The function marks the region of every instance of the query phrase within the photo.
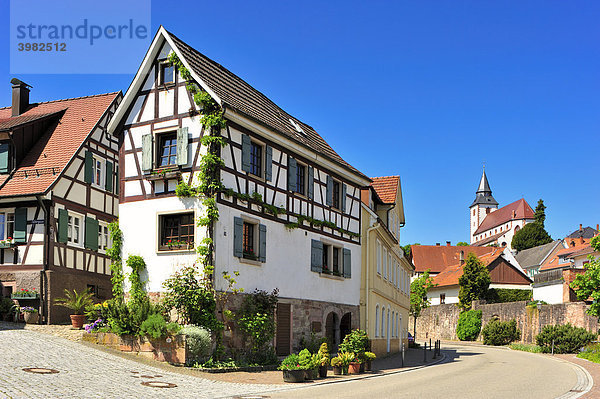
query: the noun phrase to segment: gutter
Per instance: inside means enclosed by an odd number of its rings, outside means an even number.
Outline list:
[[[41,196],[37,195],[36,198],[40,206],[44,212],[44,242],[43,265],[43,269],[40,273],[40,294],[41,298],[40,302],[43,304],[46,297],[45,292],[46,290],[43,283],[44,279],[45,273],[48,269],[50,234],[50,217],[48,209],[44,203]],[[46,312],[46,306],[43,306],[42,311],[43,309],[42,320],[45,315],[46,317],[46,324],[50,324]]]

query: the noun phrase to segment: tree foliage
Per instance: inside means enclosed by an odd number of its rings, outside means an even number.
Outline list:
[[[527,224],[517,232],[514,234],[511,244],[512,248],[517,251],[521,251],[523,250],[552,242],[552,238],[546,231],[543,226],[537,222],[533,222]]]
[[[461,241],[457,243],[457,246],[469,246],[470,244],[466,242]]]
[[[542,199],[540,199],[536,207],[535,212],[534,219],[535,217],[535,222],[539,224],[543,227],[544,227],[546,215],[545,216],[545,211],[546,207]]]
[[[593,302],[588,309],[588,313],[596,317],[600,317],[600,258],[595,258],[591,254],[589,257],[590,262],[585,265],[585,272],[576,276],[575,280],[570,285],[574,290],[579,300],[586,301],[591,298]],[[600,252],[600,236],[597,236],[591,239],[591,246],[596,252]]]
[[[470,309],[472,301],[485,298],[491,281],[489,272],[486,266],[478,259],[474,253],[469,253],[464,266],[463,267],[463,273],[459,279],[459,307],[464,310]]]
[[[478,309],[476,310],[472,310],[461,312],[458,321],[456,331],[457,337],[462,341],[475,341],[480,332],[482,324],[482,311]]]
[[[405,254],[408,258],[411,258],[412,256],[411,245],[420,245],[419,243],[415,243],[413,244],[409,244],[402,246],[402,248]]]
[[[430,306],[430,302],[427,296],[428,290],[437,285],[434,283],[433,278],[429,274],[430,270],[428,269],[419,277],[412,282],[410,286],[410,315],[413,316],[414,324],[414,334],[416,339],[416,320],[420,315],[422,310]]]

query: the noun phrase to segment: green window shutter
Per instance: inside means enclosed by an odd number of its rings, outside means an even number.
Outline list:
[[[111,192],[113,191],[113,163],[108,161],[106,163],[106,176],[105,187],[106,191]]]
[[[342,184],[342,212],[346,212],[346,202],[347,190],[347,186],[346,184]]]
[[[98,250],[98,238],[99,224],[97,220],[87,217],[85,219],[85,240],[84,238],[85,248],[93,250]]]
[[[234,242],[233,248],[234,256],[237,257],[243,257],[243,219],[238,217],[234,217],[234,234],[233,238]]]
[[[331,176],[327,176],[326,189],[326,205],[328,206],[332,206],[333,204],[333,180]]]
[[[94,165],[93,164],[93,155],[91,151],[86,151],[85,154],[85,164],[84,177],[84,181],[87,183],[92,183],[93,179],[94,172],[93,169]]]
[[[119,175],[119,168],[118,164],[115,168],[116,171],[115,176],[115,194],[119,195],[119,188],[120,184]]]
[[[58,224],[58,242],[65,243],[67,243],[68,239],[68,211],[64,209],[59,209]]]
[[[14,241],[17,243],[26,243],[27,217],[27,208],[16,208],[15,211],[14,234]]]
[[[314,171],[313,167],[309,166],[308,169],[308,177],[307,181],[308,187],[307,194],[309,199],[313,199],[314,197]]]
[[[177,130],[177,165],[182,166],[188,164],[188,128],[184,127]]]
[[[322,272],[323,254],[323,244],[321,241],[312,239],[311,242],[311,271],[318,272]]]
[[[266,234],[267,232],[266,225],[260,224],[259,227],[259,258],[260,262],[266,262]]]
[[[242,164],[241,166],[243,171],[248,172],[250,172],[250,159],[251,145],[251,141],[249,136],[245,134],[242,134]]]
[[[147,134],[142,136],[142,170],[146,172],[152,170],[153,164],[153,138],[152,134]]]
[[[0,144],[0,173],[8,173],[9,171],[9,143],[4,143]]]
[[[272,147],[268,146],[266,146],[265,153],[265,178],[268,182],[272,180]]]
[[[290,157],[288,157],[288,168],[287,172],[288,188],[289,191],[294,191],[294,193],[297,189],[297,162],[294,158]]]
[[[344,247],[343,252],[343,276],[346,278],[351,278],[351,250]]]

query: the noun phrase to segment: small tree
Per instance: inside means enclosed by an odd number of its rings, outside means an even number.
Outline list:
[[[546,207],[542,199],[540,199],[536,207],[535,212],[534,219],[535,217],[535,222],[539,224],[543,227],[544,227],[546,215],[545,216],[545,211]]]
[[[588,308],[587,312],[593,316],[600,317],[600,258],[596,258],[592,255],[589,256],[590,262],[585,265],[585,272],[576,276],[575,280],[570,285],[574,290],[579,300],[584,301],[591,299],[594,301]],[[591,246],[596,252],[600,252],[600,236],[597,236],[591,239]]]
[[[543,226],[537,222],[533,222],[527,224],[514,235],[511,244],[512,248],[517,251],[521,251],[523,250],[552,242],[552,238],[546,231]]]
[[[457,243],[457,246],[467,246],[471,245],[469,243],[460,241],[460,242]]]
[[[402,248],[407,257],[410,258],[412,257],[411,245],[421,245],[418,243],[414,243],[416,244],[409,244],[402,246]]]
[[[467,257],[466,262],[463,268],[463,273],[459,279],[459,307],[464,310],[470,309],[472,301],[485,298],[491,281],[489,272],[486,266],[478,259],[474,253],[469,253]]]
[[[429,268],[419,277],[412,282],[410,288],[410,315],[413,316],[414,327],[413,331],[415,340],[416,338],[416,323],[417,319],[420,315],[422,310],[430,306],[430,302],[427,296],[428,290],[437,285],[433,281],[433,277],[429,277]]]

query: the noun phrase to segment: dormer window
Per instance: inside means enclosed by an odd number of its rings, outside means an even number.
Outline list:
[[[10,163],[11,165],[10,159],[11,153],[10,148],[10,144],[7,142],[1,142],[0,145],[0,174],[5,174],[10,172]]]
[[[163,62],[158,65],[160,66],[159,73],[159,84],[162,85],[172,84],[175,83],[175,67],[171,63],[167,62]]]

